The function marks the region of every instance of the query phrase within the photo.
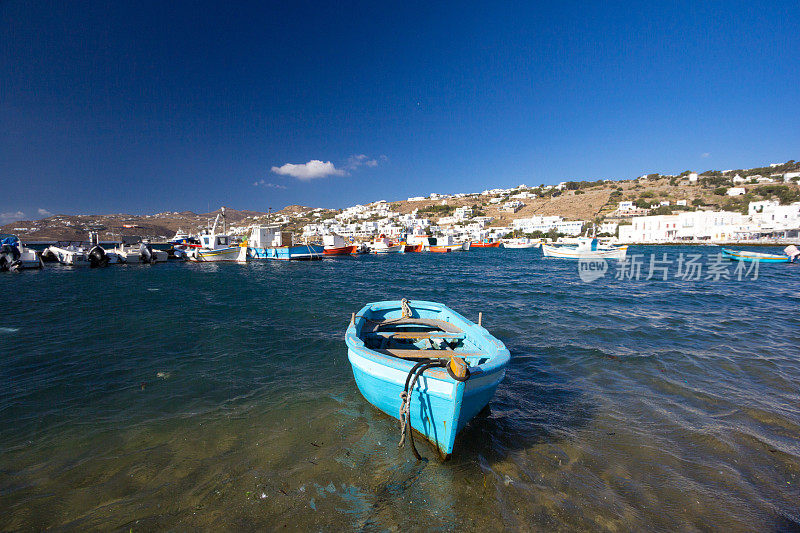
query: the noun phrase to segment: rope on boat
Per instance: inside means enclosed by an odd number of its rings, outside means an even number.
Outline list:
[[[412,312],[409,305],[409,301],[405,298],[401,299],[402,314],[402,318],[411,318],[412,316]]]
[[[417,460],[422,460],[421,456],[416,449],[413,438],[413,429],[410,422],[410,413],[411,395],[419,377],[429,368],[443,367],[447,364],[443,361],[439,361],[427,362],[423,361],[415,364],[409,372],[406,379],[404,391],[400,395],[402,401],[400,411],[401,437],[397,447],[403,447],[405,438],[407,432],[412,451]]]

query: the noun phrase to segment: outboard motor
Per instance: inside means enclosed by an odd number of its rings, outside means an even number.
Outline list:
[[[91,267],[103,267],[107,266],[109,262],[109,258],[106,253],[104,249],[98,245],[96,245],[89,251],[88,255],[88,259]]]
[[[3,240],[0,244],[0,271],[6,271],[15,269],[19,264],[19,260],[21,256],[21,253],[18,246],[18,242],[15,237],[10,237]]]
[[[156,256],[150,244],[148,243],[142,243],[140,249],[140,254],[141,262],[145,263],[154,264],[156,261]]]

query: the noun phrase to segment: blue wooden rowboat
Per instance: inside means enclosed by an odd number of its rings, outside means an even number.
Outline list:
[[[781,255],[761,253],[741,250],[735,250],[722,248],[722,256],[727,259],[749,262],[753,262],[757,261],[761,263],[786,263],[790,262],[789,257],[785,255]]]
[[[444,459],[452,453],[456,436],[474,416],[488,404],[504,376],[510,354],[504,345],[479,324],[475,324],[441,303],[401,300],[370,303],[354,314],[345,336],[349,359],[358,388],[366,400],[385,413],[403,421],[401,410],[405,401],[401,394],[408,390],[406,412],[408,431],[413,428],[434,444]],[[412,448],[417,456],[411,435]]]

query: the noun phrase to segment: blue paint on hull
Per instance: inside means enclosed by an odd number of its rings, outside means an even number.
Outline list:
[[[735,260],[747,262],[772,263],[786,263],[790,262],[789,258],[786,256],[759,253],[755,252],[743,251],[728,249],[723,248],[721,252],[723,257],[730,260]]]
[[[308,260],[321,259],[324,250],[324,246],[312,245],[300,245],[293,246],[270,248],[248,248],[248,254],[251,259],[257,259],[265,260],[269,259],[286,260]]]

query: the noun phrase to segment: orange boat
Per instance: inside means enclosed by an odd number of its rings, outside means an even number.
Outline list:
[[[428,251],[435,253],[447,253],[451,251],[450,247],[442,246],[430,246]]]
[[[496,248],[500,246],[500,241],[495,242],[481,241],[475,241],[477,242],[472,242],[470,246],[472,247],[481,248]]]
[[[405,247],[405,253],[409,253],[422,252],[423,250],[423,244],[411,245],[406,244]]]
[[[348,246],[324,248],[323,255],[349,255],[357,253],[358,246],[354,245],[348,245]]]

